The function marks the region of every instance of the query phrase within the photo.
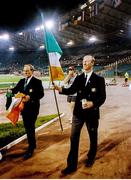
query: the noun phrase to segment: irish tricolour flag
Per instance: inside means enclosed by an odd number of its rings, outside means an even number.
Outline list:
[[[50,63],[50,69],[51,73],[50,71],[51,79],[52,81],[57,80],[63,80],[64,78],[64,74],[60,64],[60,61],[59,60],[62,54],[62,51],[60,47],[55,38],[50,30],[46,29],[46,27],[44,27],[44,36],[46,51],[47,51]]]

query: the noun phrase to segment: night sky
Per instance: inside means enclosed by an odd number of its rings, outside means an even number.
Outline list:
[[[44,12],[56,12],[59,14],[61,14],[67,12],[72,9],[78,6],[78,4],[81,4],[85,2],[85,0],[43,0],[2,0],[0,6],[0,31],[8,29],[6,30],[9,30],[14,31],[19,30],[24,27],[29,25],[28,24],[38,15],[38,9],[40,9]]]

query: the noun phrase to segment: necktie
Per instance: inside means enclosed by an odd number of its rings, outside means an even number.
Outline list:
[[[25,81],[24,86],[24,90],[25,90],[27,86],[28,78],[26,78]]]

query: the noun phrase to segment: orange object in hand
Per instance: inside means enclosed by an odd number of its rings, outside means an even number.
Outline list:
[[[19,118],[20,112],[23,110],[24,106],[24,102],[26,102],[26,95],[22,93],[17,93],[15,96],[16,100],[17,98],[21,98],[21,101],[11,109],[11,110],[7,115],[6,117],[11,120],[12,124],[15,125],[16,125],[17,122]]]

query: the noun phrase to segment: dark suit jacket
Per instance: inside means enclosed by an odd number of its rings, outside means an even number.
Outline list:
[[[86,86],[85,85],[85,76],[83,72],[81,75],[77,76],[74,82],[70,88],[66,89],[67,88],[62,88],[62,94],[68,95],[70,94],[74,94],[76,91],[77,93],[77,95],[74,110],[73,114],[80,119],[88,120],[92,121],[94,119],[98,120],[100,116],[99,113],[99,108],[104,102],[106,98],[105,83],[105,82],[104,78],[99,76],[93,72]],[[94,106],[92,108],[88,109],[82,109],[82,99],[86,99],[93,102]]]
[[[14,94],[19,93],[17,92],[23,93],[30,96],[30,100],[29,101],[25,103],[24,110],[23,108],[22,114],[25,113],[27,113],[29,116],[29,113],[38,114],[39,112],[40,103],[40,99],[44,96],[44,91],[41,80],[38,79],[34,77],[32,77],[25,90],[24,91],[25,78],[21,79],[16,86],[12,89],[12,93]]]

